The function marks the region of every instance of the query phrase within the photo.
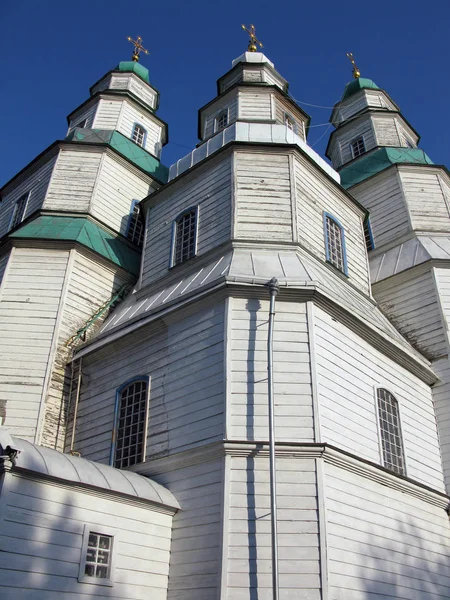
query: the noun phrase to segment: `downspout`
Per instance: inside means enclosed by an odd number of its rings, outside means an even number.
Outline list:
[[[75,401],[73,421],[72,428],[70,450],[70,454],[75,454],[74,447],[75,434],[77,418],[78,408],[80,393],[82,378],[82,358],[79,359],[78,373],[78,377],[77,384]]]
[[[272,560],[272,576],[273,600],[278,600],[279,596],[278,565],[277,521],[276,473],[275,450],[274,409],[274,392],[273,369],[273,338],[275,307],[275,300],[276,296],[279,291],[278,281],[274,276],[268,284],[270,296],[270,303],[268,329],[268,398],[269,420],[269,444],[270,466],[270,487],[271,509],[271,538]]]

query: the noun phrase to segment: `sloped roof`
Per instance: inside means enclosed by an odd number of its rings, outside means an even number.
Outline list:
[[[151,479],[130,471],[122,470],[67,454],[63,454],[55,450],[42,447],[22,439],[10,436],[5,427],[0,427],[0,444],[1,454],[4,454],[6,447],[13,444],[13,448],[21,450],[16,460],[16,466],[26,470],[71,482],[104,489],[113,492],[165,505],[172,508],[179,509],[179,504],[171,492]]]

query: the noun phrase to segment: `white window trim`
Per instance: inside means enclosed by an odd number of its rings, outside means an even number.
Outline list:
[[[284,112],[284,123],[287,128],[295,133],[297,133],[298,130],[296,121],[294,117],[289,113],[288,112]],[[288,119],[292,122],[293,126],[293,127],[291,130],[286,123],[286,119],[287,121]]]
[[[85,524],[83,532],[83,541],[81,550],[79,574],[78,577],[78,582],[111,587],[114,585],[116,548],[117,540],[117,531],[102,525]],[[109,574],[109,578],[100,578],[89,576],[85,574],[86,559],[89,537],[90,532],[98,534],[112,537],[111,558]]]
[[[21,194],[14,203],[13,207],[13,211],[10,219],[8,227],[8,231],[10,231],[12,227],[17,211],[18,206],[17,206],[20,199],[26,194],[27,196],[24,206],[22,217],[20,221],[16,226],[20,224],[24,219],[25,215],[28,205],[31,193],[31,190],[28,191],[23,194]]]
[[[387,384],[380,383],[378,384],[374,384],[373,389],[374,403],[377,427],[378,445],[380,466],[386,469],[395,476],[406,477],[408,476],[408,458],[402,424],[402,413],[401,404],[399,400],[399,395]],[[379,416],[378,395],[378,389],[384,389],[394,396],[398,404],[398,416],[400,427],[402,445],[403,449],[404,469],[404,473],[400,474],[387,468],[384,463],[384,455],[383,450],[381,428]]]
[[[172,267],[178,266],[188,261],[197,256],[198,246],[198,233],[199,229],[200,207],[198,204],[197,206],[193,206],[179,214],[172,222],[172,229],[171,250],[169,264],[169,268],[174,268]],[[195,240],[194,255],[188,259],[179,263],[175,263],[176,236],[176,228],[178,220],[186,214],[192,210],[196,210],[196,217]]]
[[[227,108],[223,108],[215,114],[214,119],[214,133],[217,133],[224,130],[229,124],[229,107],[225,107]],[[223,113],[226,113],[227,119],[227,123],[225,127],[219,128],[218,125],[218,120]]]
[[[366,143],[364,136],[364,134],[361,134],[349,142],[352,158],[353,159],[358,158],[367,152],[367,148]],[[364,152],[360,154],[357,156],[355,156],[353,146],[353,144],[359,140],[360,139],[362,139],[364,146]]]

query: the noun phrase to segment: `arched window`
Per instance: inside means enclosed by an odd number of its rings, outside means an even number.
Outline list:
[[[148,376],[134,379],[126,383],[117,390],[113,438],[110,463],[117,468],[124,468],[143,461],[145,457],[145,443],[148,407]]]
[[[174,221],[173,228],[172,254],[171,259],[171,266],[177,265],[195,256],[196,252],[198,208],[193,208],[184,212]]]
[[[403,445],[400,422],[398,402],[392,393],[383,388],[378,388],[377,393],[378,415],[384,466],[388,469],[402,475],[406,475]]]
[[[325,238],[326,260],[339,270],[346,274],[348,274],[345,244],[345,236],[344,229],[334,217],[328,213],[324,213],[324,220]]]
[[[135,123],[133,128],[132,135],[132,141],[139,145],[140,146],[145,146],[145,144],[147,133],[146,129],[139,124]]]

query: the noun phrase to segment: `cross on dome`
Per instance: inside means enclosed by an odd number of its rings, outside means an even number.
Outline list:
[[[257,45],[259,45],[261,49],[262,47],[263,49],[263,44],[256,38],[255,27],[255,26],[251,24],[249,30],[243,23],[242,25],[242,29],[246,31],[249,35],[250,36],[250,40],[248,46],[248,51],[251,52],[257,52]]]
[[[127,40],[134,44],[134,49],[132,57],[133,62],[138,62],[139,60],[139,55],[141,51],[148,55],[149,51],[148,50],[144,48],[142,44],[143,40],[141,36],[137,36],[137,40],[134,40],[129,36],[128,35]]]
[[[360,76],[361,75],[360,71],[355,62],[354,57],[352,52],[346,54],[353,66],[353,77],[357,80]]]

